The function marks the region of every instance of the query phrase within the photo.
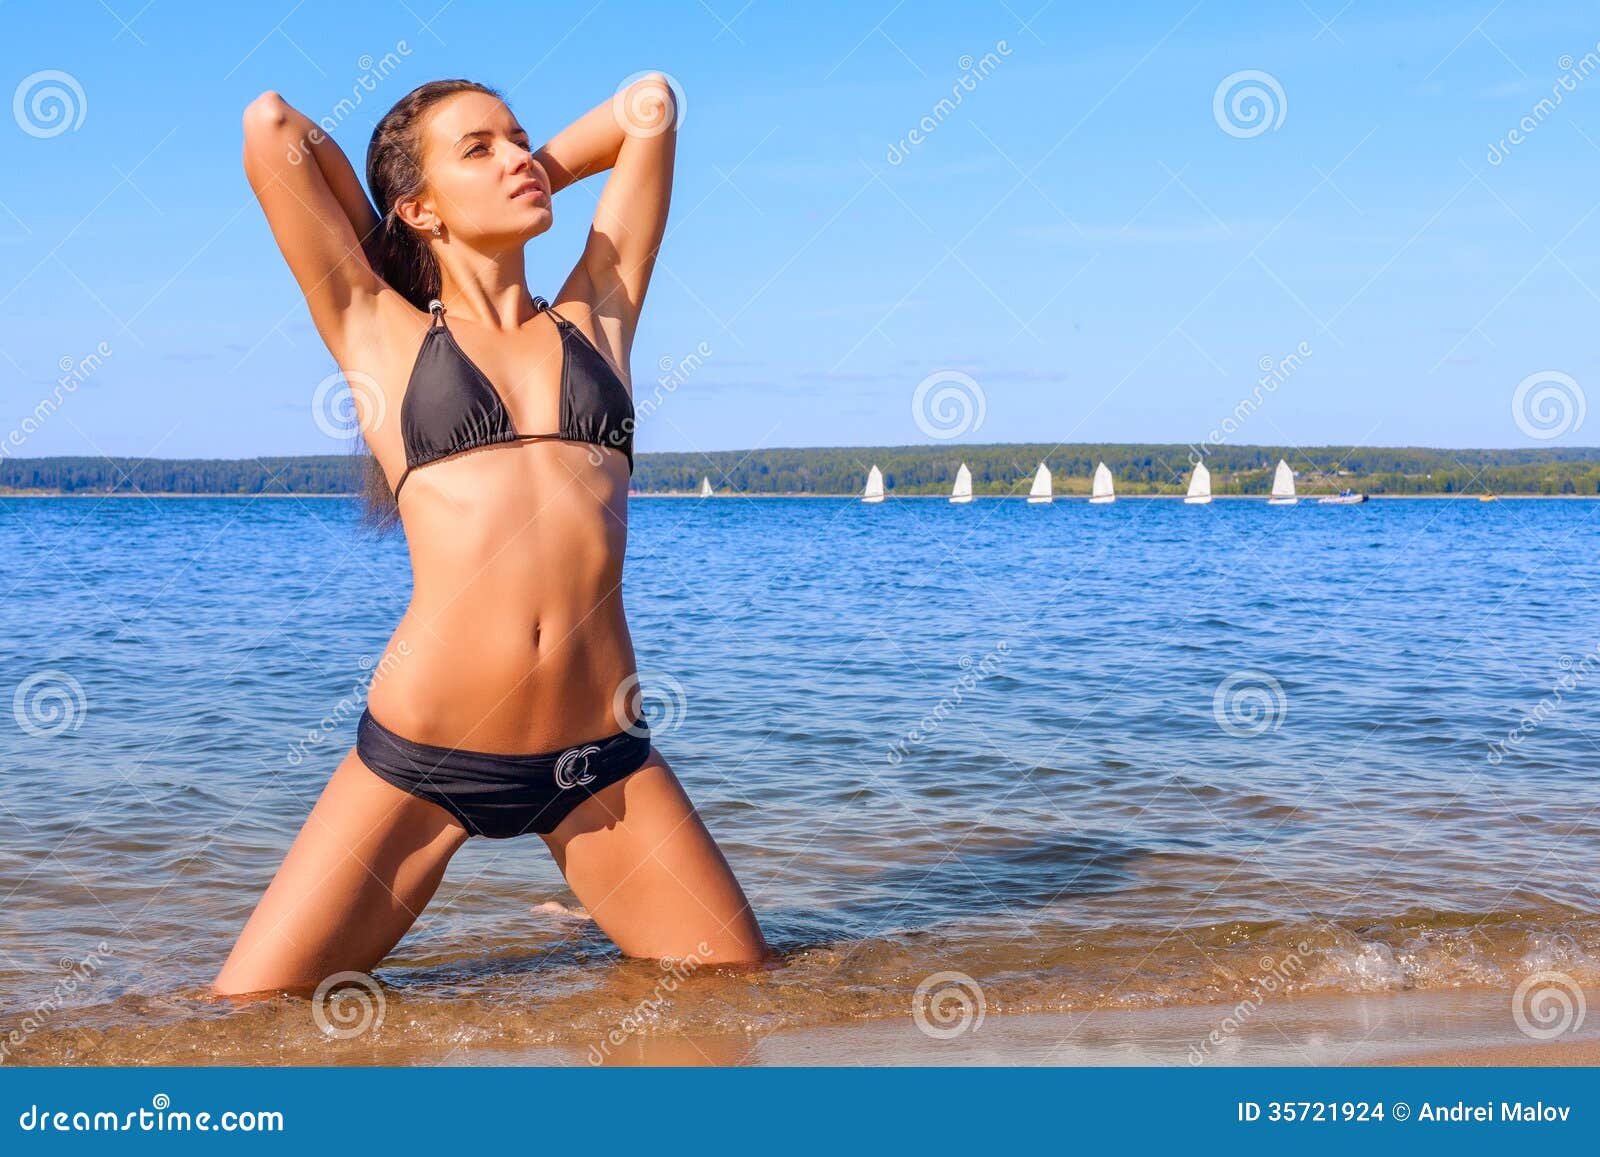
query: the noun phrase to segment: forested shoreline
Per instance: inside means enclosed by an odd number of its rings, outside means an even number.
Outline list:
[[[1096,462],[1106,461],[1121,494],[1182,494],[1198,450],[1181,444],[1018,444],[811,448],[641,453],[637,457],[632,489],[645,493],[693,493],[707,477],[718,492],[757,495],[843,495],[859,493],[870,465],[881,467],[890,494],[914,495],[947,493],[960,463],[969,465],[977,495],[1024,494],[1040,461],[1047,463],[1059,495],[1087,494]],[[1280,456],[1295,470],[1301,495],[1329,493],[1348,488],[1376,495],[1600,495],[1600,447],[1459,450],[1404,447],[1337,447],[1214,446],[1205,455],[1215,495],[1265,495]],[[0,494],[342,495],[358,493],[364,457],[356,455],[311,455],[244,459],[141,459],[86,457],[0,458]]]

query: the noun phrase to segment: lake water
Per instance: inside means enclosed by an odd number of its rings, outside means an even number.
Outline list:
[[[8,1058],[31,1063],[485,1061],[544,1042],[586,1047],[614,1031],[746,1034],[911,1015],[918,985],[995,1014],[1236,1001],[1262,989],[1284,993],[1505,987],[1543,969],[1600,982],[1600,550],[1600,502],[1379,500],[1356,508],[1122,499],[1114,505],[894,499],[876,508],[841,499],[634,501],[626,599],[656,736],[741,878],[784,965],[748,974],[700,971],[666,987],[657,962],[624,961],[573,905],[540,840],[469,841],[418,926],[378,970],[384,1022],[353,1039],[330,1035],[296,999],[232,1009],[204,992],[328,775],[351,744],[370,666],[406,604],[410,575],[403,540],[364,537],[347,500],[0,499],[0,688],[11,711],[0,728],[0,1031]],[[305,741],[332,712],[333,738]]]

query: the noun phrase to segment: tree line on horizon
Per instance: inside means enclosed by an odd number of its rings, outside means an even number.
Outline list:
[[[1347,487],[1377,495],[1467,494],[1600,495],[1600,447],[1448,450],[1413,447],[1319,447],[1219,446],[1201,448],[1174,444],[1054,444],[1042,443],[764,449],[755,451],[655,452],[637,454],[632,489],[642,493],[690,493],[708,477],[716,490],[753,494],[859,494],[871,465],[879,465],[890,493],[917,495],[948,493],[960,463],[968,464],[977,495],[1025,494],[1040,461],[1050,468],[1057,495],[1088,494],[1095,464],[1105,460],[1120,494],[1179,494],[1185,490],[1192,462],[1203,448],[1215,494],[1267,495],[1278,458],[1288,460],[1302,494],[1330,493]],[[79,457],[0,458],[0,491],[16,493],[155,493],[205,495],[297,494],[326,496],[359,492],[364,454],[235,459],[176,460]]]

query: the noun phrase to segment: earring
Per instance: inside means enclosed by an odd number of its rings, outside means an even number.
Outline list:
[[[437,237],[441,235],[441,226],[436,222],[432,229],[433,236]]]

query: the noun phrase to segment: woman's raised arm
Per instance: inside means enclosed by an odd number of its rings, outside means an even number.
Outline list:
[[[585,250],[575,274],[588,282],[586,296],[597,316],[619,322],[625,362],[664,231],[669,209],[676,141],[677,103],[664,75],[653,73],[636,81],[562,131],[534,154],[551,177],[552,193],[596,172],[613,169],[601,195]]]
[[[354,332],[375,321],[377,300],[384,287],[363,246],[376,229],[379,221],[347,160],[330,137],[273,91],[263,93],[248,106],[243,117],[245,173],[263,208],[278,245],[306,299],[315,326],[337,359],[351,344]]]

